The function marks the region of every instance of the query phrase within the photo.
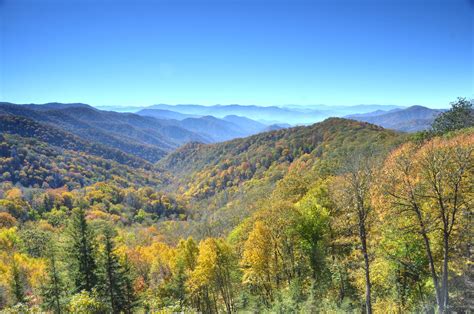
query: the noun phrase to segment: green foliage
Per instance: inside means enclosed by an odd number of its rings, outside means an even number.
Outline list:
[[[23,227],[19,233],[19,236],[22,248],[24,252],[33,257],[44,257],[44,255],[47,251],[49,245],[52,240],[51,236],[51,232],[45,231],[32,224],[25,224],[24,229]]]
[[[432,125],[433,132],[438,135],[465,128],[468,128],[474,126],[474,110],[472,107],[472,101],[470,101],[465,98],[458,98],[457,102],[451,103],[451,109],[439,115],[435,120]]]
[[[48,254],[48,263],[46,273],[47,278],[45,282],[41,287],[42,305],[43,308],[56,314],[63,313],[64,309],[66,287],[64,283],[57,258],[58,254],[55,247],[50,247]]]
[[[319,182],[299,201],[297,208],[299,212],[299,216],[294,227],[301,240],[304,252],[309,256],[310,264],[313,274],[313,279],[317,280],[322,273],[324,266],[325,247],[327,247],[327,236],[329,232],[330,216],[330,211],[334,206],[331,201],[327,188],[323,182]]]
[[[25,290],[25,275],[22,271],[14,258],[13,257],[12,264],[11,281],[10,285],[11,293],[13,297],[14,301],[14,304],[20,303],[24,303],[26,299]]]
[[[111,226],[107,225],[102,229],[102,238],[103,246],[100,254],[98,272],[98,284],[97,289],[108,308],[111,313],[131,313],[132,311],[134,301],[133,290],[132,292],[129,276],[129,269],[123,266],[119,261],[119,257],[115,251],[115,244],[113,239],[115,236],[115,232]]]
[[[71,281],[74,283],[74,291],[79,292],[84,291],[91,292],[97,283],[97,276],[96,249],[96,245],[93,233],[86,220],[86,212],[82,209],[74,209],[72,215],[68,233],[69,238],[67,250],[71,264],[69,268],[70,276]]]
[[[76,294],[71,297],[68,308],[71,313],[84,313],[97,314],[106,312],[107,310],[104,304],[100,302],[98,297],[96,291],[88,292],[84,290]]]

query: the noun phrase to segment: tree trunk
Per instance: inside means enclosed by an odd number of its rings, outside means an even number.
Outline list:
[[[425,233],[423,233],[424,243],[425,241],[425,246],[429,261],[431,275],[435,290],[436,300],[440,314],[441,313],[443,312],[443,305],[442,298],[439,286],[438,278],[436,272],[434,264],[434,260],[432,254],[428,237]]]
[[[448,247],[449,249],[449,235],[445,233],[444,238],[444,257],[443,264],[442,285],[442,290],[443,294],[442,296],[443,300],[442,304],[444,312],[448,310],[449,300],[448,279],[448,274],[449,252]]]
[[[371,300],[371,283],[370,279],[369,260],[367,250],[365,242],[366,242],[365,237],[363,240],[363,251],[365,268],[365,272],[366,290],[366,312],[367,314],[371,314],[372,313]]]
[[[443,311],[443,304],[440,290],[439,285],[438,278],[434,264],[434,260],[432,254],[430,243],[429,239],[427,235],[425,226],[422,218],[421,213],[417,207],[415,207],[415,211],[417,215],[418,221],[420,225],[420,232],[424,240],[425,245],[425,249],[428,257],[431,275],[435,290],[436,302],[440,313],[444,312]]]
[[[371,285],[370,276],[369,259],[367,249],[367,242],[366,237],[365,222],[363,218],[363,214],[359,214],[359,234],[362,247],[362,251],[364,258],[364,264],[366,288],[366,297],[365,295],[366,303],[366,314],[372,314],[371,299]]]
[[[56,267],[56,263],[55,258],[54,256],[52,259],[52,267],[54,279],[54,300],[56,308],[55,311],[56,314],[61,314],[61,310],[60,297],[61,290],[58,284],[59,278]]]

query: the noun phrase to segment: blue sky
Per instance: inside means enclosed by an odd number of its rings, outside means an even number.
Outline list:
[[[138,0],[133,1],[91,0],[0,0],[0,100],[18,103],[81,102],[97,105],[139,106],[166,103],[270,105],[299,104],[353,105],[364,104],[423,105],[433,107],[444,107],[458,96],[473,97],[473,48],[474,32],[473,27],[474,5],[472,0],[366,0],[286,1],[258,0],[222,1]]]

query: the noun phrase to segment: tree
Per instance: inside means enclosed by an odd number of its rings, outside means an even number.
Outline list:
[[[136,305],[137,301],[136,293],[133,285],[133,281],[131,265],[126,255],[122,260],[121,263],[123,270],[124,293],[124,313],[133,313],[133,309]]]
[[[70,275],[75,287],[74,291],[77,293],[85,290],[91,292],[97,283],[95,251],[95,243],[93,234],[87,222],[84,209],[74,209],[72,215],[68,232],[69,236],[68,241],[68,251],[69,261],[71,262],[70,271]]]
[[[176,255],[174,263],[173,277],[172,277],[168,287],[172,296],[180,302],[180,306],[183,307],[187,297],[186,292],[186,281],[188,280],[191,273],[196,267],[199,250],[197,245],[193,239],[190,236],[187,240],[181,239],[176,248]]]
[[[103,295],[109,305],[111,312],[115,313],[119,313],[123,312],[127,313],[131,313],[133,302],[133,296],[131,284],[128,277],[129,267],[126,268],[120,264],[119,257],[115,251],[115,244],[113,238],[115,236],[115,232],[111,226],[106,225],[103,231],[103,242],[104,246],[100,255],[100,262],[98,271],[99,275],[99,287],[98,291]]]
[[[419,161],[421,182],[424,186],[428,205],[435,210],[435,214],[441,223],[443,250],[442,283],[441,287],[442,311],[449,310],[448,271],[449,273],[450,252],[452,249],[451,237],[455,228],[458,224],[460,212],[467,213],[470,209],[474,187],[472,179],[474,174],[473,169],[474,162],[473,158],[474,144],[474,136],[461,136],[453,140],[435,139],[421,147],[415,158]]]
[[[6,212],[0,212],[0,228],[11,228],[17,225],[17,221],[13,216]]]
[[[435,138],[420,146],[408,143],[393,152],[386,162],[381,175],[382,188],[380,206],[384,208],[385,213],[385,219],[393,219],[398,222],[403,230],[419,233],[423,238],[426,255],[428,259],[438,310],[442,312],[449,310],[449,297],[448,280],[450,261],[450,256],[453,252],[452,235],[461,232],[462,220],[469,215],[474,188],[473,183],[469,178],[473,178],[473,159],[474,135],[461,135],[451,138]],[[440,243],[442,250],[442,262],[437,259],[437,255],[433,248],[433,242]],[[404,222],[399,219],[400,215],[408,219]],[[442,264],[440,272],[437,268],[438,264]]]
[[[474,126],[474,110],[472,107],[472,102],[467,100],[466,98],[458,98],[458,101],[451,103],[451,109],[439,115],[432,124],[432,128],[435,134],[441,134],[460,129]]]
[[[244,245],[243,258],[242,256],[241,265],[243,269],[243,283],[249,285],[253,289],[258,291],[262,298],[263,303],[268,306],[273,300],[273,292],[274,286],[273,282],[274,274],[277,270],[273,257],[275,256],[274,247],[272,240],[271,232],[267,226],[261,221],[256,221],[253,228],[248,237]]]
[[[56,248],[52,246],[49,250],[48,263],[46,273],[47,271],[47,278],[45,283],[42,287],[41,291],[43,306],[46,310],[49,310],[56,314],[59,314],[63,312],[63,300],[65,292],[65,286],[63,281],[61,277],[60,271],[58,265]]]
[[[12,294],[14,297],[15,303],[22,303],[26,301],[25,288],[25,275],[22,271],[15,257],[13,255],[12,260],[11,277],[10,286]]]
[[[325,254],[324,247],[327,243],[323,242],[329,233],[329,215],[330,211],[334,205],[330,199],[327,187],[324,182],[319,181],[315,185],[298,203],[297,208],[299,215],[296,221],[295,228],[302,241],[303,249],[309,257],[313,280],[316,280],[318,275],[321,274]]]
[[[96,314],[107,313],[107,309],[104,304],[100,302],[100,301],[94,288],[91,293],[84,290],[72,296],[68,306],[69,312],[74,313],[85,313]]]
[[[375,163],[376,159],[371,152],[353,152],[352,156],[349,158],[343,168],[344,174],[340,175],[336,180],[332,192],[333,197],[335,204],[339,207],[339,211],[346,213],[346,217],[351,220],[347,222],[349,227],[357,230],[356,232],[364,262],[365,284],[365,309],[368,314],[372,313],[372,293],[371,289],[372,287],[370,275],[370,260],[368,244],[370,232],[370,223],[373,218],[373,212],[370,197],[370,193],[373,187]]]
[[[195,270],[191,274],[190,279],[187,284],[192,294],[198,295],[204,301],[198,303],[199,307],[198,310],[211,313],[218,312],[218,298],[223,302],[227,313],[232,313],[234,310],[234,297],[233,272],[235,269],[235,258],[229,245],[222,239],[208,238],[200,242],[199,247],[199,253]]]

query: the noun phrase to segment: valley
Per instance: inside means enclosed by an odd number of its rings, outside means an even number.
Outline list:
[[[390,314],[474,314],[473,210],[474,206],[474,153],[473,40],[474,0],[119,0],[0,0],[0,314],[149,314],[153,313],[252,314]]]
[[[115,293],[123,298],[118,305],[123,311],[167,311],[198,310],[207,313],[245,311],[353,311],[364,306],[364,284],[363,252],[369,256],[373,306],[377,312],[388,307],[416,310],[426,306],[436,306],[429,268],[442,269],[442,250],[453,252],[448,264],[460,271],[450,277],[451,307],[461,309],[467,297],[460,282],[466,281],[468,256],[463,251],[469,240],[467,213],[472,199],[472,172],[474,139],[471,103],[460,98],[458,105],[440,115],[429,132],[406,133],[344,118],[332,118],[307,126],[289,127],[265,132],[264,124],[241,116],[201,117],[165,113],[167,117],[103,111],[83,104],[20,105],[0,104],[0,243],[1,299],[5,307],[20,303],[31,309],[66,308],[74,312],[87,305],[87,312],[103,312],[106,306],[102,294],[106,286],[100,278],[103,267],[114,267]],[[423,215],[459,215],[448,222],[450,246],[442,246],[443,234],[433,231],[415,232],[418,222],[441,228],[439,221],[418,220],[410,205],[412,201],[423,205]],[[427,194],[433,193],[429,173],[433,170],[444,178],[439,184],[442,209]],[[435,259],[427,261],[421,237],[424,233],[435,246],[429,249]],[[416,194],[411,196],[407,182],[415,183]],[[461,117],[463,124],[453,124],[451,119]],[[91,259],[88,267],[80,263],[83,258]],[[398,294],[399,285],[408,291],[403,295]],[[354,118],[367,119],[373,115],[362,114]],[[413,223],[413,232],[401,231]],[[360,247],[361,236],[365,238],[365,249]],[[431,164],[435,155],[443,162]],[[77,250],[83,244],[89,249]],[[221,142],[227,136],[232,139]]]

